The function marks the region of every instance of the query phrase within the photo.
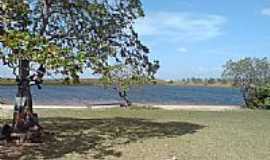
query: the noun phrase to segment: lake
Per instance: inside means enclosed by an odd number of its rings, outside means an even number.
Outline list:
[[[138,88],[134,88],[130,90],[129,95],[130,100],[137,103],[158,104],[189,104],[214,105],[238,105],[242,104],[242,98],[239,89],[233,88],[192,87],[171,86],[163,85],[151,85]],[[106,89],[102,87],[92,86],[43,86],[42,90],[39,90],[35,87],[32,88],[32,92],[33,96],[34,104],[59,105],[82,105],[89,104],[112,103],[116,103],[121,101],[116,91],[112,89]],[[17,90],[16,86],[0,86],[0,97],[10,104],[12,104]]]

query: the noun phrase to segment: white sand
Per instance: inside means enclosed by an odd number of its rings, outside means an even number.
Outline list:
[[[158,108],[168,110],[186,110],[205,111],[216,111],[235,110],[239,110],[242,108],[239,106],[231,106],[213,105],[153,105],[155,104],[151,105],[147,104],[148,105],[142,104],[135,104],[135,106],[139,107],[154,108]],[[121,106],[119,105],[98,105],[86,106],[80,105],[82,106],[68,105],[34,105],[34,109],[103,109],[114,108],[118,108]],[[9,110],[13,110],[13,105],[0,105],[0,109]]]

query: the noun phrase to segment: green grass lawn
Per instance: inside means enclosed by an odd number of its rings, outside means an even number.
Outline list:
[[[111,109],[109,110],[38,110],[41,125],[48,131],[54,132],[43,136],[44,143],[35,147],[17,146],[19,147],[0,147],[0,157],[9,154],[17,159],[72,159],[76,160],[81,159],[102,159],[141,160],[165,160],[170,159],[189,160],[270,160],[270,111],[235,111],[217,112],[175,111],[167,111],[155,109]],[[1,113],[2,119],[0,123],[6,122],[8,118],[4,113]]]

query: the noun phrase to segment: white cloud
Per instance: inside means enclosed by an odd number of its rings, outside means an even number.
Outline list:
[[[152,36],[158,38],[160,38],[171,41],[174,40],[180,41],[179,40],[191,41],[191,42],[195,41],[208,40],[214,38],[223,34],[223,27],[226,22],[226,18],[222,16],[216,15],[211,15],[207,14],[199,15],[190,13],[174,12],[158,12],[154,13],[147,14],[143,19],[138,20],[136,24],[136,28],[140,35],[147,36]]]
[[[187,53],[188,51],[188,49],[183,47],[179,48],[176,50],[181,53]]]
[[[261,14],[265,16],[270,16],[270,8],[266,8],[261,10]]]

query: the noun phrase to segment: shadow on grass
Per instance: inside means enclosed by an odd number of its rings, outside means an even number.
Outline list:
[[[108,156],[121,157],[122,153],[113,149],[113,146],[118,145],[141,141],[148,138],[171,138],[187,134],[192,134],[205,127],[200,125],[180,122],[164,122],[164,123],[149,121],[151,120],[132,118],[121,118],[99,119],[83,119],[61,118],[49,118],[47,119],[41,119],[42,124],[45,129],[50,130],[54,134],[44,134],[43,139],[44,143],[35,147],[31,147],[17,148],[17,154],[13,155],[13,158],[22,158],[23,154],[25,158],[37,159],[41,157],[45,159],[61,158],[68,154],[78,154],[81,156],[85,155],[86,159],[91,157],[97,159],[102,159]],[[2,148],[0,152],[0,157],[8,157],[7,152]],[[8,146],[6,149],[11,150]]]

